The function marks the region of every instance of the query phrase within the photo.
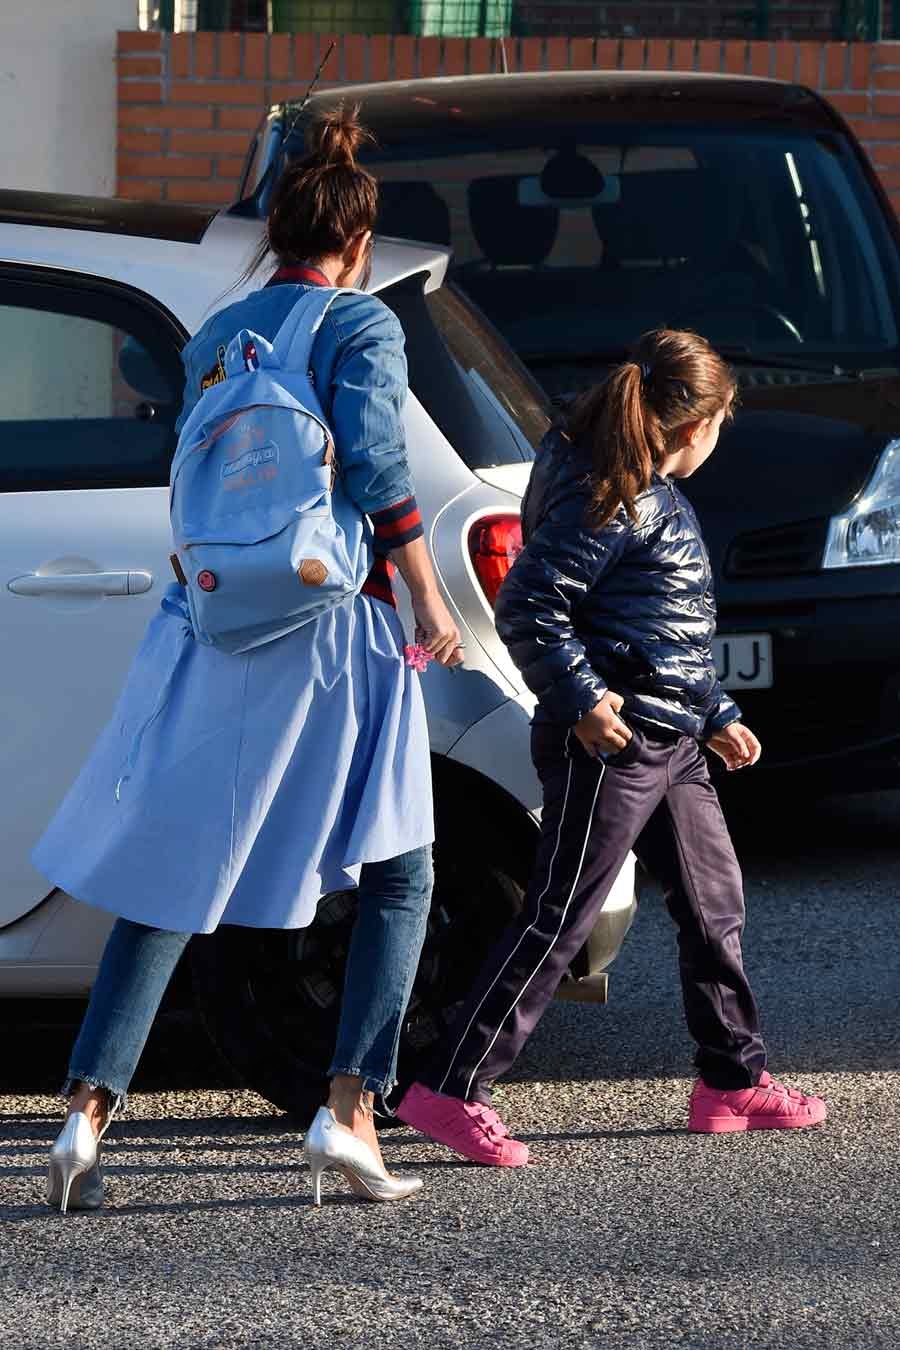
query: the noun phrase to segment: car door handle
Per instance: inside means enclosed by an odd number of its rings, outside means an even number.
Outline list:
[[[7,589],[14,594],[25,597],[43,596],[48,594],[82,596],[126,596],[142,594],[150,590],[153,584],[153,574],[147,571],[109,571],[103,572],[44,574],[31,573],[16,577],[8,582]]]

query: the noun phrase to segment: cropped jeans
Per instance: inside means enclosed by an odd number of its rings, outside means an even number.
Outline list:
[[[386,861],[364,864],[358,889],[359,908],[350,943],[336,1046],[329,1074],[361,1076],[364,1089],[385,1096],[395,1084],[399,1039],[424,939],[433,885],[433,872],[430,845]],[[64,1094],[69,1096],[78,1082],[108,1090],[114,1110],[122,1106],[168,982],[192,934],[152,928],[119,917],[108,939],[86,1014],[71,1056]]]

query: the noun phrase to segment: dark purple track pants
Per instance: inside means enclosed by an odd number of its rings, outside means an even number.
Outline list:
[[[555,726],[535,725],[531,751],[545,791],[542,829],[536,865],[521,914],[512,922],[484,964],[472,991],[420,1079],[429,1087],[449,1095],[490,1104],[492,1082],[510,1068],[552,998],[571,960],[586,940],[630,849],[664,888],[666,904],[678,928],[680,974],[688,1028],[698,1044],[697,1067],[705,1083],[724,1090],[754,1086],[767,1063],[756,1004],[743,969],[741,946],[744,910],[741,873],[705,760],[695,739],[651,740],[637,729],[624,751],[604,762],[588,755],[575,735]]]

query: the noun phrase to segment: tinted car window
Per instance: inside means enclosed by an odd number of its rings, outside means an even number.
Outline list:
[[[140,309],[87,292],[69,291],[59,287],[0,282],[0,340],[5,357],[0,364],[0,490],[142,485],[166,482],[183,382],[176,339],[155,325]]]
[[[249,146],[242,174],[239,192],[239,201],[249,196],[260,187],[260,171],[262,160],[261,151],[264,131],[260,130],[253,137]]]
[[[546,400],[534,382],[490,324],[458,290],[449,285],[425,295],[427,308],[459,370],[464,376],[473,399],[483,406],[487,416],[494,415],[510,434],[522,458],[529,459],[547,429],[548,415]]]
[[[849,364],[873,364],[895,357],[898,343],[898,287],[896,247],[867,179],[848,143],[838,133],[655,125],[555,126],[543,138],[509,127],[477,141],[440,138],[407,146],[383,140],[366,158],[382,180],[381,231],[454,247],[454,277],[543,378],[552,366],[563,386],[589,354],[613,357],[643,331],[661,325],[697,327],[719,345],[761,356],[778,354]]]
[[[405,332],[410,388],[469,467],[474,469],[532,460],[535,448],[549,425],[549,406],[540,388],[487,321],[462,294],[447,285],[425,295],[424,278],[419,275],[379,292],[379,297],[395,311]]]
[[[280,150],[284,129],[280,117],[271,115],[266,117],[257,130],[250,143],[242,172],[238,205],[231,209],[238,214],[244,214],[240,203],[248,203],[254,194],[265,191],[266,187],[270,190],[274,183],[276,166],[280,165]],[[255,209],[246,213],[256,215]],[[291,122],[294,114],[288,114]]]

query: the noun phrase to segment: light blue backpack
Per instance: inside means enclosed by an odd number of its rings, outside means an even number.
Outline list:
[[[240,653],[283,636],[361,591],[372,562],[372,528],[344,491],[337,473],[332,440],[309,371],[311,349],[317,332],[338,291],[317,288],[302,296],[272,341],[244,329],[229,343],[222,361],[225,378],[205,389],[181,430],[170,476],[170,516],[176,551],[172,565],[185,587],[195,639],[230,653]]]

